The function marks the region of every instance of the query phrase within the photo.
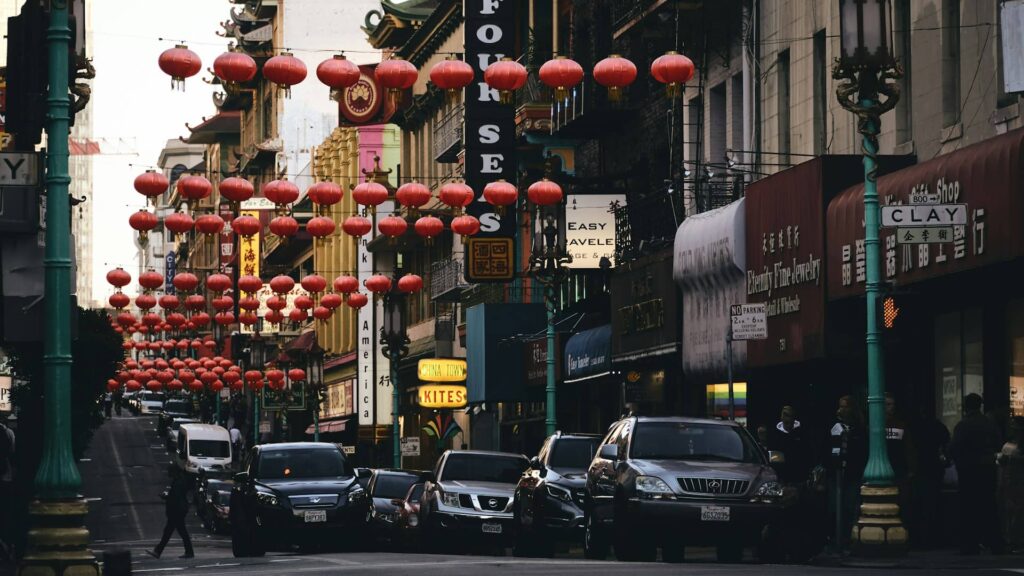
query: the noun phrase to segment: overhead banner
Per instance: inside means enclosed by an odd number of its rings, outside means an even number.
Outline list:
[[[176,291],[173,281],[176,271],[176,252],[173,250],[168,250],[165,259],[165,284],[164,289],[166,294],[174,295]]]
[[[226,224],[219,235],[219,254],[220,272],[232,277],[234,273],[233,261],[234,263],[235,236],[230,226]],[[218,214],[226,223],[230,223],[233,219],[234,215],[230,204],[221,204],[218,210]]]
[[[511,206],[500,216],[493,206],[483,200],[482,192],[486,184],[501,179],[515,183],[516,175],[514,106],[500,103],[499,93],[484,82],[484,69],[505,56],[514,57],[514,45],[517,3],[510,0],[465,0],[463,11],[465,18],[465,59],[475,70],[475,81],[465,89],[465,123],[464,134],[466,183],[474,190],[477,200],[467,207],[467,212],[480,220],[481,231],[466,242],[465,275],[468,282],[506,282],[515,275],[514,244],[516,233],[516,210]]]

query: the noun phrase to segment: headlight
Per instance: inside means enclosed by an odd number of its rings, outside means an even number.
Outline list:
[[[455,493],[443,492],[442,495],[442,501],[445,506],[454,507],[459,507],[459,494]]]
[[[776,481],[768,481],[761,484],[755,492],[753,500],[758,501],[773,501],[783,497],[784,491],[783,485]]]
[[[416,515],[410,515],[408,519],[408,524],[410,527],[414,527],[418,526],[418,521],[419,523],[418,516]]]
[[[636,490],[642,498],[670,498],[672,495],[672,491],[668,484],[658,477],[648,476],[638,476],[636,479]]]
[[[271,506],[278,506],[279,502],[277,496],[270,493],[258,492],[256,495],[257,502],[264,505]]]
[[[567,490],[561,487],[554,485],[548,484],[546,487],[548,494],[554,498],[566,502],[570,502],[572,499],[571,493]]]
[[[365,492],[363,488],[359,485],[355,485],[349,492],[350,499],[354,499],[361,498]]]

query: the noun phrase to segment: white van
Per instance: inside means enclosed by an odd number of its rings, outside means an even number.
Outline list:
[[[180,425],[178,432],[177,445],[177,463],[186,473],[197,474],[201,468],[222,467],[226,468],[230,467],[232,460],[230,437],[228,430],[221,426],[206,424],[185,423]]]

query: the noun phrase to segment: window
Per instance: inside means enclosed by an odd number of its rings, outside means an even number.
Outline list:
[[[1009,398],[1010,416],[1024,416],[1024,300],[1016,300],[1010,304],[1010,312],[1008,316],[1008,327],[1010,343]]]
[[[901,95],[896,105],[895,119],[896,133],[896,140],[898,145],[913,140],[912,117],[912,48],[910,0],[897,0],[894,6],[894,16],[895,54],[903,68],[904,76],[900,81]]]
[[[1003,51],[1003,21],[1002,17],[1003,7],[1002,1],[995,4],[997,31],[1000,37],[996,40],[997,69],[998,71],[997,86],[997,99],[996,106],[1000,108],[1008,106],[1017,102],[1017,94],[1013,93],[1007,93],[1005,89],[1005,63]]]
[[[685,167],[693,172],[702,151],[700,130],[702,126],[703,110],[703,102],[700,97],[696,97],[689,100],[687,104],[687,130],[688,134],[686,139],[689,144],[685,161]]]
[[[190,440],[188,444],[189,455],[193,457],[225,458],[230,457],[230,444],[226,441],[204,440]]]
[[[818,155],[825,154],[828,143],[827,138],[827,123],[826,119],[829,99],[827,72],[827,59],[826,52],[827,48],[825,30],[821,29],[813,35],[813,105],[814,153]]]
[[[777,88],[777,113],[778,131],[777,140],[778,164],[783,165],[789,164],[789,155],[791,144],[790,99],[790,52],[786,50],[779,53],[777,60],[777,70],[776,74]]]
[[[936,416],[951,430],[962,418],[962,398],[971,393],[983,394],[984,373],[983,368],[983,351],[982,314],[980,309],[970,309],[938,315],[935,320],[935,367],[936,389]]]
[[[294,449],[267,451],[261,454],[257,466],[257,478],[262,479],[279,479],[283,478],[292,479],[340,477],[353,475],[350,468],[339,450],[333,449]]]
[[[709,136],[708,148],[709,152],[709,162],[715,164],[725,163],[726,147],[726,134],[727,124],[726,111],[727,107],[726,84],[723,82],[711,88],[710,95],[710,120],[708,124]]]
[[[265,140],[273,137],[273,102],[272,97],[269,93],[264,100],[262,108],[262,138]]]
[[[960,48],[960,0],[942,0],[943,15],[942,30],[942,99],[943,121],[944,127],[952,126],[960,122],[961,91]]]
[[[730,90],[732,119],[731,120],[731,133],[730,148],[735,151],[747,149],[744,139],[744,114],[743,107],[744,99],[742,74],[737,74],[732,77]],[[742,158],[742,154],[736,154],[737,157]]]
[[[451,454],[445,464],[442,474],[441,480],[449,482],[454,481],[476,481],[481,482],[516,483],[528,466],[528,462],[525,458],[472,454]]]
[[[372,496],[376,498],[393,499],[405,498],[410,488],[420,480],[417,476],[404,474],[379,474],[374,482],[374,487],[372,491]]]

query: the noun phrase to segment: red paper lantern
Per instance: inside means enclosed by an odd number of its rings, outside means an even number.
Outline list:
[[[422,290],[423,286],[423,279],[419,275],[413,274],[407,274],[398,279],[397,287],[400,292],[407,293],[413,293]]]
[[[213,309],[220,311],[224,311],[231,310],[234,306],[234,300],[230,296],[224,295],[220,295],[222,296],[215,297],[212,302]]]
[[[178,212],[168,215],[164,220],[164,227],[177,235],[188,233],[194,227],[194,221],[188,214]]]
[[[268,183],[264,186],[263,191],[264,196],[276,204],[280,207],[293,203],[298,199],[300,192],[297,186],[293,183],[285,179],[281,180],[275,180]]]
[[[238,303],[239,307],[244,310],[252,311],[257,310],[260,306],[260,302],[257,298],[249,296],[251,297],[245,297],[240,299]]]
[[[333,314],[333,310],[324,306],[317,306],[312,312],[313,317],[321,321],[325,321],[329,319]]]
[[[113,392],[117,390],[120,386],[119,382],[114,379],[108,379],[107,384],[107,388],[108,392]]]
[[[327,280],[321,276],[316,274],[311,274],[303,277],[300,282],[301,286],[307,291],[313,294],[315,294],[325,291],[327,284]]]
[[[130,304],[130,298],[125,294],[121,292],[116,292],[109,297],[108,301],[110,305],[114,308],[118,309],[122,309]]]
[[[253,79],[257,71],[257,65],[253,58],[243,52],[233,50],[220,54],[213,63],[214,74],[223,81],[227,82],[242,83],[247,82]]]
[[[397,57],[378,63],[375,73],[376,78],[384,88],[388,90],[390,96],[396,103],[401,101],[402,92],[412,87],[418,78],[418,72],[414,65],[409,62]]]
[[[136,319],[134,315],[128,312],[124,312],[117,315],[116,320],[117,323],[124,328],[127,328],[132,326],[136,323]]]
[[[458,92],[473,82],[475,75],[473,68],[467,63],[450,56],[444,60],[434,65],[429,73],[430,81],[440,89],[445,90],[448,103],[454,103],[458,98]]]
[[[290,97],[291,91],[291,86],[301,83],[307,77],[307,69],[302,60],[295,58],[293,54],[286,52],[271,58],[264,64],[263,71],[263,76],[268,80],[283,88],[285,92],[285,97]]]
[[[189,272],[176,273],[172,280],[172,283],[178,291],[185,292],[190,292],[196,289],[199,283],[199,281],[196,275]]]
[[[254,312],[250,311],[246,311],[239,314],[238,321],[242,324],[248,326],[252,326],[256,324],[258,320],[258,316]]]
[[[386,276],[377,274],[367,278],[364,282],[364,286],[371,292],[378,294],[382,294],[387,292],[391,289],[392,281]]]
[[[303,309],[297,308],[293,308],[288,315],[289,320],[294,323],[300,323],[305,322],[308,318],[308,313]]]
[[[177,345],[177,349],[181,351],[186,351],[189,349],[190,341],[187,339],[183,339],[178,341]]]
[[[232,222],[231,225],[233,231],[240,236],[247,238],[257,235],[261,229],[261,225],[259,219],[255,217],[246,215],[236,217]]]
[[[440,234],[444,229],[444,224],[440,219],[432,216],[420,217],[415,223],[414,228],[417,234],[425,238],[427,243],[431,243],[433,238]]]
[[[387,236],[391,239],[395,239],[404,234],[408,227],[408,225],[404,218],[393,215],[380,219],[377,226],[380,233]]]
[[[155,380],[149,380],[146,385],[147,390],[154,392],[159,392],[163,387],[162,383],[154,379]]]
[[[490,87],[498,90],[501,103],[507,104],[512,102],[512,93],[525,85],[528,75],[526,68],[521,64],[508,57],[505,57],[487,67],[484,73],[484,80]]]
[[[226,371],[222,376],[222,380],[230,385],[235,383],[241,380],[241,376],[238,372],[234,371]]]
[[[666,95],[671,99],[679,93],[679,85],[684,84],[692,78],[695,70],[693,62],[689,58],[674,51],[670,51],[651,62],[651,75],[659,82],[666,84]]]
[[[225,326],[235,323],[235,315],[231,312],[220,312],[216,314],[214,319],[216,323]]]
[[[615,102],[620,101],[623,88],[632,84],[637,76],[637,68],[631,61],[615,53],[595,64],[593,75],[595,82],[607,88],[609,100]]]
[[[198,217],[195,222],[195,228],[201,233],[208,235],[215,235],[221,233],[225,225],[224,221],[220,216],[212,214],[207,214]]]
[[[561,202],[563,198],[563,193],[561,187],[556,183],[545,178],[532,184],[528,189],[528,197],[529,201],[537,205],[542,206],[553,205]]]
[[[343,231],[347,234],[354,237],[360,237],[369,233],[372,228],[372,224],[370,220],[361,216],[349,216],[343,221],[342,226]]]
[[[188,386],[189,390],[193,392],[199,392],[203,390],[204,386],[202,382],[198,381],[192,381]]]
[[[197,327],[201,327],[205,326],[209,324],[211,320],[210,316],[205,312],[199,312],[192,315],[190,321]],[[193,341],[193,347],[201,343],[198,341]]]
[[[132,214],[129,218],[129,226],[138,232],[141,239],[147,237],[147,232],[155,228],[159,222],[157,216],[151,212],[142,209]]]
[[[291,277],[284,275],[277,275],[269,283],[272,291],[277,294],[285,294],[291,291],[295,287],[295,282]]]
[[[296,297],[293,301],[293,305],[295,309],[307,310],[313,307],[314,303],[313,299],[309,296],[304,294]]]
[[[263,378],[263,374],[258,370],[249,370],[244,373],[244,377],[247,382],[252,382],[261,381]]]
[[[131,275],[122,268],[119,267],[108,272],[106,278],[107,282],[116,288],[120,289],[128,285],[131,281]]]
[[[148,290],[154,290],[160,288],[163,284],[164,279],[163,275],[151,270],[150,270],[141,274],[138,281],[141,286]]]
[[[238,280],[238,286],[241,291],[250,294],[254,294],[260,290],[263,286],[263,282],[259,277],[251,275],[243,275]]]
[[[316,75],[320,81],[331,89],[330,94],[332,99],[339,99],[341,91],[356,84],[362,74],[357,65],[346,59],[344,55],[339,54],[320,63],[316,70]]]
[[[165,310],[175,310],[180,307],[180,302],[179,298],[175,295],[169,294],[165,294],[159,298],[159,306]]]
[[[216,293],[220,293],[231,288],[232,282],[230,278],[223,274],[213,274],[208,276],[205,283],[207,289]]]
[[[409,182],[399,187],[396,192],[396,199],[400,205],[411,209],[412,212],[428,203],[432,197],[430,190],[422,184],[417,182]]]
[[[335,278],[333,282],[333,287],[336,292],[347,294],[358,291],[358,281],[355,277],[347,275],[342,275]]]
[[[323,238],[334,233],[337,227],[331,218],[323,216],[317,216],[309,220],[306,225],[306,228],[310,235],[316,238]]]
[[[515,204],[518,199],[518,190],[516,186],[502,179],[486,184],[483,192],[483,196],[486,201],[495,206],[498,214],[503,216],[505,207]]]
[[[223,180],[219,186],[219,191],[221,196],[233,202],[243,202],[253,197],[254,193],[254,187],[249,181],[239,177],[230,177]]]
[[[386,187],[376,182],[363,182],[355,187],[352,192],[352,198],[358,204],[370,207],[375,207],[388,199],[388,191]]]
[[[271,382],[276,382],[283,381],[285,377],[285,373],[281,370],[275,368],[266,371],[265,374],[266,378]]]
[[[354,309],[359,309],[365,306],[368,302],[368,298],[365,294],[359,293],[353,293],[348,296],[346,301],[347,305]]]
[[[180,44],[161,53],[158,59],[158,65],[163,72],[172,77],[172,89],[177,88],[184,90],[185,79],[193,76],[201,70],[202,64],[199,56],[185,45]]]
[[[194,311],[202,310],[205,306],[205,298],[201,295],[190,295],[186,297],[185,304],[186,309]]]
[[[286,299],[283,297],[278,295],[274,295],[266,300],[266,306],[271,310],[278,311],[282,310],[287,307],[288,304]]]
[[[293,368],[288,371],[288,379],[294,382],[303,381],[306,379],[306,374],[304,370],[300,368]]]
[[[559,56],[546,62],[539,68],[538,75],[540,81],[555,91],[555,97],[560,100],[567,98],[568,90],[576,86],[582,81],[584,74],[583,68],[575,61],[563,56]]]
[[[332,310],[338,308],[342,303],[342,298],[338,294],[328,293],[323,296],[320,300],[321,305],[327,308]]]
[[[141,388],[141,384],[136,380],[128,380],[125,384],[126,390],[130,392],[138,392]]]
[[[177,183],[176,188],[180,197],[189,200],[201,200],[209,197],[212,192],[212,184],[205,177],[197,175],[185,175],[180,178]]]
[[[480,223],[478,219],[470,215],[463,215],[452,219],[451,226],[452,231],[464,237],[473,236],[480,231]]]
[[[166,315],[166,321],[173,329],[178,330],[187,323],[187,318],[182,314],[178,312],[174,312]],[[174,343],[172,340],[169,347],[165,346],[165,348],[169,349],[173,348]]]
[[[148,198],[158,197],[168,191],[169,185],[169,180],[163,173],[153,170],[148,170],[134,179],[134,187],[137,192]]]
[[[276,216],[269,224],[269,230],[275,235],[284,238],[290,237],[296,234],[299,228],[299,224],[297,220],[290,216]]]
[[[323,181],[315,184],[308,189],[307,194],[311,201],[321,207],[331,206],[340,202],[343,197],[343,191],[340,186],[332,182],[327,181]]]
[[[474,198],[474,193],[472,189],[464,183],[458,182],[452,182],[442,186],[439,194],[439,198],[441,202],[457,210],[457,211],[473,202]]]

